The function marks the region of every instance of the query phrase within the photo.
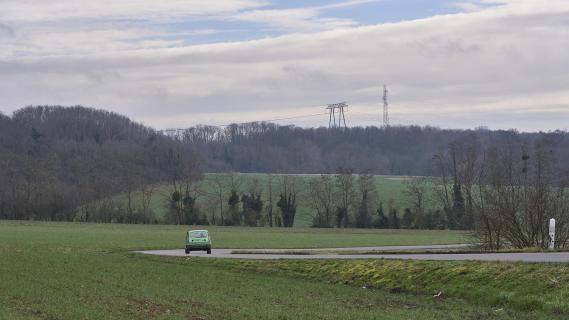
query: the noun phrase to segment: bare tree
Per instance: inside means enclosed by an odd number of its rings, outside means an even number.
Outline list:
[[[266,179],[267,185],[267,202],[266,210],[267,214],[266,215],[266,219],[270,227],[274,226],[273,212],[274,206],[273,201],[274,203],[273,196],[273,175],[269,174],[268,174]]]
[[[230,186],[228,184],[228,176],[220,174],[216,174],[209,177],[208,181],[212,184],[215,195],[213,195],[217,198],[217,202],[219,209],[219,215],[220,219],[219,224],[224,225],[225,224],[224,209],[224,205],[226,201],[225,197],[227,193]]]
[[[375,190],[375,183],[374,176],[368,173],[358,175],[358,181],[359,193],[361,197],[360,203],[356,214],[355,221],[355,226],[359,228],[367,228],[371,227],[372,223],[372,209],[370,209],[374,206],[373,199],[374,199],[373,194]]]
[[[335,185],[332,176],[322,174],[320,177],[311,179],[309,182],[309,203],[316,213],[313,217],[312,227],[331,228],[334,224],[333,219],[335,204]]]
[[[337,198],[338,200],[336,210],[336,227],[347,227],[351,225],[350,216],[350,212],[354,206],[355,188],[355,181],[352,169],[339,168],[335,177],[336,181]]]
[[[141,196],[141,204],[142,214],[145,220],[145,221],[149,222],[154,215],[151,209],[151,205],[153,197],[154,191],[154,186],[147,184],[143,184],[141,188],[140,194]]]
[[[405,181],[406,189],[404,192],[409,198],[411,203],[413,207],[417,213],[422,213],[425,211],[426,201],[428,194],[429,189],[431,185],[427,178],[419,177],[413,177]]]
[[[282,223],[284,227],[293,227],[296,214],[297,205],[296,201],[297,197],[297,190],[299,182],[295,176],[287,175],[283,175],[280,177],[281,187],[280,194],[280,198],[277,204],[281,212]]]
[[[474,221],[475,234],[480,243],[491,249],[500,249],[506,247],[524,248],[529,247],[546,247],[548,243],[548,232],[547,227],[549,218],[553,217],[561,222],[557,235],[560,240],[557,246],[565,246],[567,239],[567,222],[569,215],[567,204],[569,197],[564,180],[560,179],[559,169],[554,166],[556,156],[546,141],[537,141],[533,143],[520,143],[510,135],[492,143],[479,153],[475,164],[468,156],[456,162],[463,173],[463,181],[467,181],[471,190],[467,192],[467,203],[471,202]],[[470,179],[464,178],[465,173]]]

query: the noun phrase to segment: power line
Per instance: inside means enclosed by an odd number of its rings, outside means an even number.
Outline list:
[[[329,127],[342,127],[342,125],[346,128],[345,112],[349,112],[350,114],[368,116],[373,117],[377,115],[372,113],[359,112],[351,110],[347,110],[348,106],[346,102],[331,104],[326,107],[327,112],[284,117],[261,120],[247,121],[243,122],[218,125],[212,125],[218,127],[225,127],[233,125],[238,125],[265,122],[273,122],[287,120],[306,118],[328,115],[330,116],[329,123]],[[178,135],[190,128],[167,128],[169,129],[158,130],[158,132],[167,133],[171,135]]]
[[[303,115],[287,117],[276,118],[272,119],[262,120],[249,121],[237,123],[224,124],[220,125],[215,125],[218,127],[226,127],[232,125],[239,125],[252,123],[265,122],[271,122],[287,120],[305,118],[325,115],[328,114],[327,111],[326,113],[322,113],[312,114]],[[167,129],[159,130],[159,132],[176,133],[187,130],[189,128],[169,128]]]
[[[359,115],[363,115],[373,117],[377,117],[377,113],[365,112],[350,111],[350,114]]]
[[[235,124],[245,124],[259,122],[267,122],[280,121],[294,119],[305,118],[309,117],[320,116],[328,114],[327,111],[326,113],[322,113],[305,115],[294,116],[274,119],[262,120],[250,121],[238,123],[234,123],[222,125],[218,125],[219,127],[223,127],[228,126]]]

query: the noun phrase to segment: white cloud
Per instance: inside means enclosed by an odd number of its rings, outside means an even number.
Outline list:
[[[192,125],[198,123],[256,120],[322,112],[323,104],[346,100],[353,106],[347,120],[369,125],[371,117],[363,118],[355,115],[358,110],[368,113],[378,109],[380,100],[379,86],[386,82],[390,87],[393,122],[409,124],[413,122],[451,127],[472,127],[485,124],[494,127],[518,127],[529,130],[563,128],[569,115],[569,61],[565,58],[569,48],[569,3],[565,1],[511,1],[503,5],[475,12],[433,17],[422,20],[294,35],[252,41],[166,48],[158,48],[151,44],[133,48],[120,48],[87,54],[81,51],[64,56],[14,55],[0,57],[0,109],[6,112],[29,104],[79,104],[110,109],[161,128]],[[116,34],[115,38],[136,38],[139,34],[124,30]],[[319,122],[316,117],[311,124],[327,124],[325,117]],[[83,43],[72,32],[72,42]]]
[[[268,4],[263,0],[217,0],[213,1],[193,0],[170,0],[166,1],[144,0],[98,0],[94,1],[74,0],[2,0],[2,8],[0,12],[0,20],[11,22],[21,21],[30,22],[58,21],[70,19],[120,19],[153,20],[168,19],[192,16],[223,14],[256,8]]]
[[[94,1],[72,0],[0,0],[0,37],[3,41],[0,58],[7,58],[17,56],[29,56],[91,54],[95,52],[115,52],[119,51],[169,47],[184,44],[179,38],[216,32],[210,29],[196,30],[182,34],[178,32],[166,32],[161,29],[161,24],[186,19],[209,17],[220,17],[265,6],[268,3],[264,0],[219,0],[213,1],[191,0],[173,0],[165,1],[143,0],[100,0]]]
[[[94,54],[102,52],[119,52],[127,50],[132,50],[144,48],[162,48],[184,44],[179,40],[166,40],[161,38],[162,34],[156,31],[125,27],[120,29],[108,27],[100,27],[95,29],[87,28],[81,28],[81,26],[75,26],[71,28],[64,29],[60,28],[54,29],[46,27],[26,33],[17,37],[11,37],[4,42],[5,48],[0,53],[0,58],[9,59],[15,57],[29,56],[33,57],[55,55],[63,55]]]
[[[314,8],[304,8],[302,9],[286,9],[264,10],[255,10],[243,12],[232,17],[233,19],[250,22],[255,22],[269,25],[281,30],[293,31],[297,32],[302,31],[320,31],[354,26],[358,23],[348,19],[343,19],[327,18],[320,16],[319,10]]]
[[[44,0],[40,2],[25,0],[1,0],[0,19],[0,37],[4,38],[3,46],[0,57],[62,55],[89,54],[93,52],[112,52],[181,46],[188,37],[207,35],[222,32],[213,28],[198,30],[183,31],[164,28],[166,24],[174,22],[195,21],[236,21],[257,23],[264,28],[281,32],[313,32],[354,26],[358,24],[352,20],[331,18],[322,16],[322,10],[360,5],[379,0],[356,0],[340,2],[324,6],[293,9],[265,9],[270,3],[265,0],[218,0],[214,1],[186,0],[157,1],[151,0],[105,0],[91,1],[69,0]]]
[[[316,9],[321,10],[334,9],[343,8],[362,5],[371,3],[375,3],[384,1],[386,0],[349,0],[351,1],[346,1],[315,7]]]
[[[350,19],[331,18],[323,16],[323,12],[327,10],[343,8],[356,6],[383,1],[384,0],[352,0],[350,1],[344,1],[326,5],[300,8],[301,9],[276,9],[252,10],[238,13],[230,18],[242,21],[254,22],[266,24],[282,30],[297,32],[305,32],[329,30],[356,26],[358,23]]]
[[[490,6],[495,5],[502,5],[507,4],[509,0],[463,0],[459,1],[456,1],[450,4],[455,7],[456,7],[465,12],[472,12],[481,11],[486,9]],[[519,1],[518,0],[513,1]]]

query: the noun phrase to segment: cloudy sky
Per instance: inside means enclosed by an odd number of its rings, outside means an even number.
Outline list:
[[[380,125],[381,86],[386,83],[389,89],[390,115],[392,124],[426,124],[448,128],[471,128],[481,126],[529,131],[569,129],[569,0],[185,0],[0,0],[0,111],[6,114],[27,105],[82,105],[115,111],[157,128],[186,127],[197,124],[215,124],[288,118],[277,123],[305,126],[328,125],[324,105],[345,100],[350,106],[346,116],[348,125]]]

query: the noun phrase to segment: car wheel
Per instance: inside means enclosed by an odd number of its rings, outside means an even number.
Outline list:
[[[185,250],[185,254],[190,254],[190,250],[186,248]]]
[[[211,254],[211,249],[207,249],[207,254]]]

